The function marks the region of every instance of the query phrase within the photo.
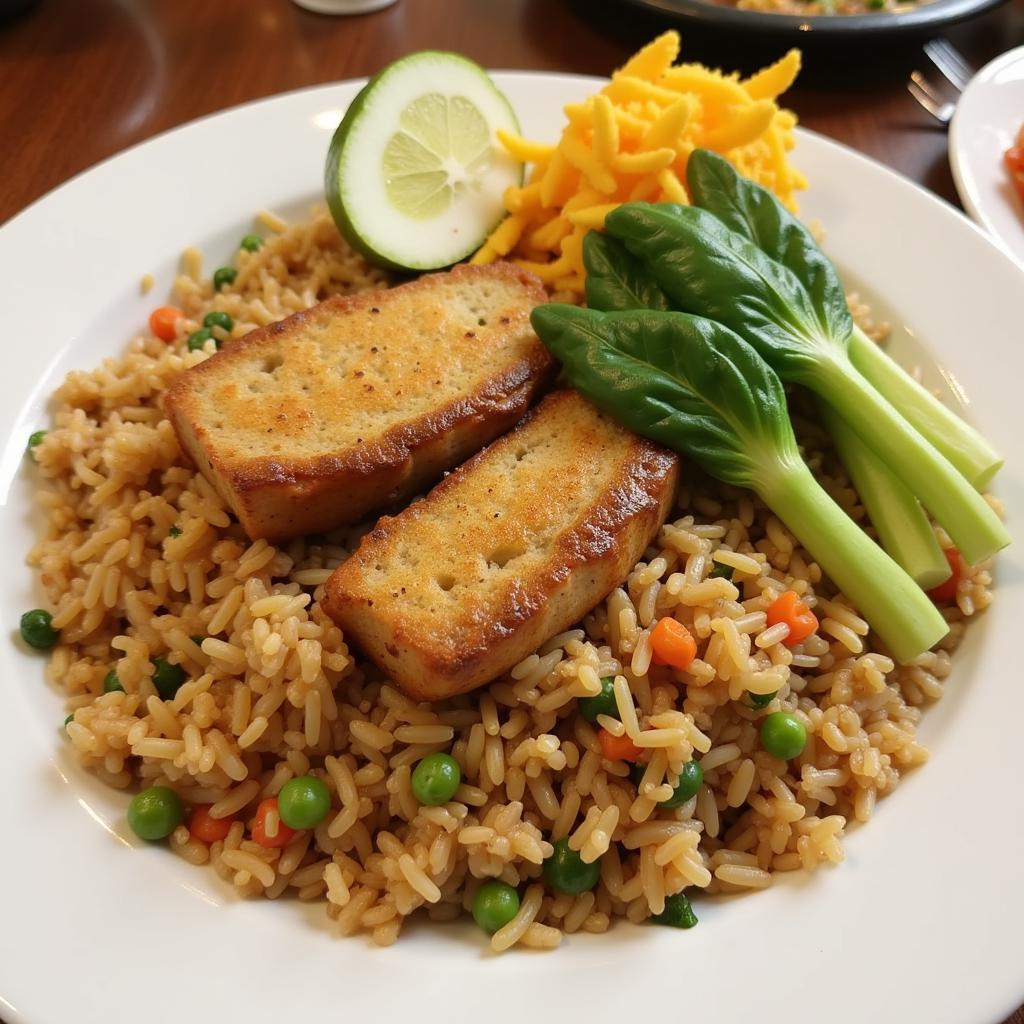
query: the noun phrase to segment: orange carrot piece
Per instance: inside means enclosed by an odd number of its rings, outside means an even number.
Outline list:
[[[789,633],[783,642],[786,646],[791,647],[801,643],[817,631],[819,623],[815,615],[799,597],[796,592],[787,590],[782,593],[768,608],[766,615],[769,627],[784,622],[789,628]]]
[[[635,745],[628,735],[617,737],[613,735],[607,730],[602,728],[597,735],[602,751],[603,757],[608,760],[619,760],[635,762],[641,753],[641,748]]]
[[[251,828],[252,839],[258,844],[266,848],[278,848],[286,846],[297,832],[289,827],[280,819],[277,797],[264,799],[258,806]],[[266,831],[267,816],[272,812],[278,815],[277,833],[273,836],[269,836]]]
[[[166,306],[154,309],[149,318],[149,325],[152,332],[155,336],[168,343],[174,340],[176,333],[176,322],[185,315],[176,307]]]
[[[232,815],[221,818],[212,818],[208,806],[200,805],[195,808],[190,816],[188,823],[188,829],[191,835],[207,843],[225,840],[235,819]]]
[[[686,627],[671,617],[662,617],[649,635],[652,649],[652,661],[656,664],[667,665],[680,670],[687,670],[697,655],[697,643]]]
[[[955,600],[959,582],[963,576],[964,566],[962,557],[956,547],[944,549],[944,554],[950,566],[951,574],[949,578],[937,586],[927,591],[928,596],[936,603],[949,603]]]

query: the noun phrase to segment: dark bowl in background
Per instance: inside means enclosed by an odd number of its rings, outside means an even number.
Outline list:
[[[720,4],[712,0],[617,0],[620,4],[640,8],[685,27],[717,27],[728,31],[788,36],[793,44],[803,45],[821,39],[852,41],[866,37],[918,36],[936,33],[940,28],[974,17],[1000,4],[1006,0],[931,0],[902,13],[875,12],[851,15],[792,15],[746,10]]]

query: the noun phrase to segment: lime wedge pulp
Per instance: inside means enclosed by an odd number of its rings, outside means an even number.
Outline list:
[[[387,143],[383,158],[383,170],[388,197],[398,210],[416,219],[428,219],[446,210],[457,191],[478,182],[491,163],[493,153],[488,122],[469,98],[462,96],[447,97],[438,93],[430,93],[415,100],[400,114],[400,128]]]
[[[425,50],[396,61],[378,73],[356,97],[334,135],[327,157],[325,183],[328,203],[338,227],[350,244],[376,263],[404,270],[426,270],[448,266],[472,254],[504,216],[502,195],[509,185],[522,183],[522,165],[505,154],[495,139],[498,127],[518,133],[518,123],[506,99],[479,66],[460,55]]]

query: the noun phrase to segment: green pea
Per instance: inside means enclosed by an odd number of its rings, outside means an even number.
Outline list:
[[[703,773],[699,763],[695,759],[685,763],[671,797],[660,802],[659,806],[669,809],[675,809],[686,803],[696,794],[703,782]],[[639,763],[633,766],[631,774],[634,783],[638,788],[646,770],[646,764]]]
[[[291,779],[283,786],[278,796],[278,807],[281,821],[290,828],[298,830],[315,828],[329,812],[331,805],[330,791],[323,781],[311,774],[302,777]]]
[[[799,756],[805,748],[807,738],[805,726],[798,717],[788,712],[775,712],[765,717],[761,726],[760,737],[763,748],[772,756],[785,760]]]
[[[152,680],[162,700],[172,700],[186,679],[186,671],[179,665],[169,663],[165,658],[158,657],[153,660],[154,668]]]
[[[124,688],[114,670],[110,670],[105,676],[103,682],[103,689],[104,693],[117,692],[125,692]]]
[[[666,897],[664,910],[661,914],[653,915],[651,920],[655,923],[673,927],[686,929],[691,928],[698,923],[698,919],[694,913],[688,897],[683,892]]]
[[[190,334],[187,341],[187,347],[189,351],[195,351],[203,349],[206,341],[213,338],[213,332],[207,327],[203,327]]]
[[[66,716],[64,723],[65,730],[69,724],[74,720],[75,715],[74,711]]]
[[[39,430],[34,432],[29,436],[26,448],[26,452],[31,453],[43,440],[47,434],[47,430]]]
[[[601,678],[601,692],[597,695],[580,699],[579,704],[580,713],[590,722],[596,722],[598,715],[603,714],[611,717],[618,718],[618,712],[613,690],[614,678],[609,676]]]
[[[458,762],[448,754],[440,753],[433,753],[421,760],[412,773],[411,786],[414,795],[420,804],[430,806],[440,805],[452,799],[461,782],[461,772]]]
[[[129,806],[127,814],[128,824],[139,838],[150,841],[166,838],[183,821],[184,809],[180,797],[172,790],[163,786],[155,786],[142,791],[134,797]]]
[[[520,900],[516,889],[501,880],[490,880],[485,882],[477,889],[472,902],[472,915],[477,924],[488,934],[493,934],[513,919],[519,911]]]
[[[885,0],[868,0],[868,7],[877,10],[885,8]]]
[[[567,837],[554,843],[554,853],[544,861],[543,874],[548,883],[557,891],[569,894],[577,894],[593,889],[600,877],[600,858],[592,863],[584,863],[579,853],[569,848]]]
[[[750,705],[756,709],[762,709],[768,706],[777,695],[778,690],[765,694],[754,694],[747,690],[747,695]]]
[[[260,249],[263,243],[263,239],[258,234],[247,234],[240,240],[239,247],[249,252],[254,252]]]
[[[708,578],[723,578],[727,580],[732,580],[734,572],[734,567],[720,563],[716,563],[714,567],[708,575]]]
[[[180,527],[176,526],[172,526],[169,530],[169,537],[174,538],[180,537],[183,531]]]
[[[20,620],[20,632],[24,641],[34,648],[42,650],[50,649],[59,641],[60,632],[52,627],[52,615],[44,609],[34,609],[23,614]]]
[[[221,311],[215,310],[207,313],[203,319],[203,325],[208,328],[221,327],[224,331],[229,332],[233,329],[234,323],[233,319],[228,313]]]
[[[224,266],[216,269],[213,274],[212,281],[214,291],[219,292],[225,285],[229,285],[233,283],[237,275],[237,270],[231,267]]]
[[[669,809],[680,807],[694,797],[703,783],[703,774],[699,761],[691,760],[683,765],[678,781],[673,791],[673,795],[659,805]]]

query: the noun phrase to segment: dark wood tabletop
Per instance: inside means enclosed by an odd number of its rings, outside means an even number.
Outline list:
[[[486,66],[606,74],[666,23],[613,0],[402,0],[378,13],[346,18],[314,15],[284,0],[42,0],[23,13],[0,21],[0,224],[62,182],[128,146],[187,121],[242,102],[306,86],[370,74],[386,62],[417,48],[460,50]],[[937,83],[943,81],[921,52],[922,38],[827,44],[803,37],[806,70],[785,100],[805,125],[867,153],[957,204],[947,159],[945,130],[914,102],[904,87],[911,70],[920,69]],[[690,29],[684,32],[684,58],[748,72],[780,56],[795,40]],[[943,33],[975,68],[1024,41],[1024,0],[1014,0]],[[1006,1024],[1024,1024],[1023,1009]],[[0,0],[1,10],[15,0]]]
[[[491,68],[522,68],[605,74],[665,23],[615,0],[405,0],[377,13],[355,17],[328,17],[308,13],[287,0],[44,0],[0,27],[0,223],[73,175],[128,146],[194,118],[249,100],[309,85],[368,74],[407,51],[431,46],[459,50]],[[905,80],[915,67],[942,81],[923,56],[919,38],[891,43],[808,44],[805,72],[787,99],[803,124],[856,147],[956,203],[947,160],[945,131],[906,93]],[[997,9],[945,33],[975,67],[1024,40],[1024,0],[1013,0]],[[780,55],[793,40],[685,30],[684,56],[748,72]]]

